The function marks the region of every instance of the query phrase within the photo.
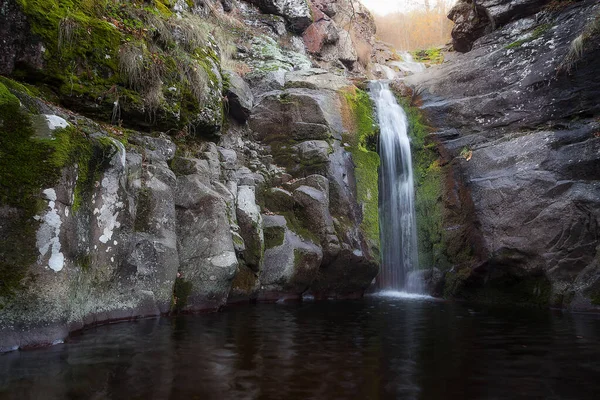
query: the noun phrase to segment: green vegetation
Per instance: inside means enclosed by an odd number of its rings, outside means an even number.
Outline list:
[[[565,57],[561,62],[557,70],[558,73],[570,73],[581,59],[587,46],[597,41],[600,36],[600,11],[595,16],[584,28],[581,34],[573,40],[569,48],[569,51]]]
[[[349,109],[350,116],[354,131],[343,140],[351,146],[347,149],[351,152],[355,167],[358,202],[363,205],[363,219],[361,227],[371,243],[371,247],[378,249],[380,245],[379,214],[378,171],[380,159],[377,153],[377,145],[379,132],[373,112],[373,104],[368,94],[360,89],[353,88],[345,92],[344,96]]]
[[[55,130],[50,137],[38,137],[32,120],[32,116],[21,104],[19,97],[25,103],[33,103],[29,95],[33,90],[3,77],[0,86],[0,204],[13,208],[14,211],[3,217],[6,223],[1,233],[4,239],[0,243],[0,296],[15,294],[26,273],[27,269],[37,259],[36,231],[39,224],[33,217],[42,213],[47,205],[40,197],[42,190],[55,186],[65,167],[77,167],[77,180],[74,190],[74,200],[71,210],[76,212],[93,192],[94,184],[108,165],[109,160],[115,150],[111,138],[102,138],[92,139],[85,132],[85,127],[70,127]]]
[[[138,1],[122,2],[114,0],[17,0],[32,24],[32,31],[42,38],[45,48],[45,65],[42,71],[19,70],[14,73],[15,78],[32,82],[37,86],[47,85],[55,90],[61,102],[76,110],[102,120],[117,124],[124,123],[137,128],[147,130],[153,125],[160,129],[191,129],[192,133],[211,135],[220,129],[223,116],[220,66],[222,61],[227,61],[236,50],[228,20],[216,18],[202,19],[189,13],[183,13],[180,19],[170,11],[173,1]]]
[[[550,24],[543,24],[536,27],[527,37],[523,38],[511,43],[504,48],[511,49],[520,47],[524,44],[530,42],[539,38],[553,26]]]
[[[398,100],[406,112],[409,124],[409,133],[414,160],[413,164],[415,187],[415,200],[420,268],[436,267],[444,269],[448,267],[446,239],[444,229],[444,207],[443,202],[444,170],[440,163],[435,143],[430,140],[429,135],[431,130],[426,124],[419,109],[411,105],[409,99],[397,96]]]
[[[443,63],[444,59],[444,56],[442,52],[442,49],[438,47],[439,48],[433,48],[421,50],[413,51],[412,54],[415,61],[423,63],[432,65],[439,64]]]
[[[281,227],[272,227],[264,229],[264,249],[268,249],[280,246],[284,243],[285,235],[285,228]]]

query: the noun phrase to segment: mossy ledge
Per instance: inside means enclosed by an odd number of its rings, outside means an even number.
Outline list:
[[[351,87],[342,92],[342,98],[347,116],[350,133],[344,136],[344,142],[349,145],[346,149],[351,153],[355,166],[355,173],[357,188],[357,199],[363,210],[363,219],[361,226],[371,244],[371,248],[379,249],[380,245],[379,212],[378,168],[380,164],[380,160],[377,150],[377,144],[379,131],[374,112],[374,105],[368,93],[355,87]]]
[[[86,202],[87,196],[91,196],[94,183],[107,166],[108,161],[115,150],[109,137],[91,138],[82,128],[71,126],[53,131],[51,137],[38,137],[32,120],[33,114],[21,105],[21,101],[7,88],[9,87],[22,98],[32,101],[29,95],[30,91],[23,86],[3,78],[0,87],[0,201],[3,218],[0,231],[0,297],[15,295],[24,284],[28,269],[37,259],[36,233],[39,223],[33,218],[45,210],[46,204],[41,197],[42,190],[53,187],[57,184],[65,168],[73,167],[77,169],[77,177],[71,209],[75,213]]]
[[[212,33],[217,30],[225,37],[228,33],[227,29],[184,12],[181,18],[176,17],[170,10],[174,2],[168,1],[145,2],[141,1],[85,0],[17,0],[29,22],[32,30],[44,43],[44,67],[39,71],[33,66],[24,65],[13,72],[13,78],[51,89],[63,105],[95,119],[144,131],[160,130],[178,132],[185,129],[197,135],[210,137],[220,131],[223,120],[221,61],[221,53]],[[174,31],[182,31],[183,39],[175,40]]]

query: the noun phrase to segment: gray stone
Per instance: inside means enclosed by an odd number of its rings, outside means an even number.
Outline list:
[[[321,140],[308,140],[310,141],[305,141],[297,145],[293,146],[293,148],[299,156],[302,162],[313,165],[318,164],[323,164],[328,162],[330,151],[331,153],[331,148],[328,142]]]
[[[307,1],[303,0],[250,0],[252,3],[257,4],[262,11],[268,13],[283,16],[288,21],[290,31],[297,33],[302,33],[312,22],[312,16]]]
[[[263,224],[259,206],[256,204],[255,189],[253,186],[241,185],[238,188],[236,213],[241,235],[245,242],[244,260],[247,266],[254,271],[260,271],[262,265],[262,261],[264,250],[264,241]]]
[[[179,279],[190,285],[190,292],[187,298],[177,300],[184,303],[175,306],[184,311],[196,311],[206,309],[217,309],[226,303],[231,285],[238,263],[226,211],[227,207],[225,202],[219,194],[204,184],[199,176],[191,175],[178,178],[178,189],[175,200],[177,207],[177,223],[178,245],[180,256]]]
[[[265,253],[264,267],[260,274],[261,288],[259,294],[259,300],[266,301],[274,301],[282,299],[300,299],[302,295],[316,278],[318,273],[322,258],[322,250],[312,242],[304,240],[286,228],[284,228],[284,239],[281,245],[267,249]]]
[[[337,91],[350,86],[353,84],[345,77],[331,73],[323,69],[311,68],[311,69],[287,72],[285,78],[285,87],[291,88],[323,89]]]
[[[597,310],[589,298],[597,269],[597,227],[600,222],[600,202],[597,194],[600,188],[600,140],[595,133],[600,129],[600,124],[590,117],[599,113],[600,82],[596,79],[600,64],[600,40],[590,40],[583,47],[575,68],[566,68],[565,62],[573,42],[588,28],[593,16],[600,12],[600,5],[592,1],[578,2],[559,11],[550,25],[543,25],[546,10],[534,17],[522,18],[539,8],[540,2],[481,1],[493,17],[499,21],[497,29],[475,41],[471,51],[440,67],[428,71],[426,81],[422,73],[406,78],[422,94],[423,109],[433,126],[442,127],[434,135],[439,142],[439,152],[454,160],[449,163],[446,212],[457,213],[464,217],[462,225],[445,228],[463,231],[465,240],[455,251],[470,245],[474,254],[471,269],[459,271],[461,276],[469,276],[459,294],[466,298],[472,293],[493,286],[495,290],[512,290],[505,282],[526,282],[525,286],[538,289],[521,294],[527,301],[569,308],[571,298],[575,309]],[[528,5],[535,8],[516,13],[514,7]],[[472,152],[468,162],[460,153],[465,151]],[[495,74],[481,74],[482,70],[492,70]]]
[[[237,120],[244,123],[248,118],[254,102],[254,97],[250,88],[246,82],[237,74],[231,71],[224,71],[224,74],[228,80],[229,85],[227,89],[228,108],[231,115]]]

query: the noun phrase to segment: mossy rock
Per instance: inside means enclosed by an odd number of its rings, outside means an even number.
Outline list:
[[[55,187],[66,169],[72,169],[77,179],[74,189],[71,211],[75,214],[84,204],[88,204],[94,188],[94,183],[100,179],[116,149],[112,139],[105,137],[92,137],[92,132],[97,135],[100,128],[89,129],[82,120],[80,126],[69,126],[52,130],[47,125],[48,116],[37,115],[38,100],[32,97],[34,90],[3,77],[0,86],[0,188],[0,208],[4,217],[0,226],[0,292],[0,297],[15,295],[20,289],[29,268],[37,260],[36,232],[40,224],[34,217],[41,214],[47,207],[47,203],[42,200],[41,194],[44,189]],[[34,118],[45,127],[43,136],[33,122]]]
[[[376,151],[379,131],[374,112],[374,104],[367,93],[357,88],[350,88],[342,93],[342,98],[347,121],[350,133],[343,137],[343,141],[349,145],[346,149],[351,153],[355,166],[355,174],[357,189],[357,201],[362,205],[363,217],[361,228],[370,242],[373,250],[379,249],[380,245],[379,212],[379,177],[378,170],[380,163],[380,158]]]
[[[43,41],[45,62],[41,70],[24,67],[13,72],[14,78],[53,89],[61,103],[74,110],[96,119],[145,131],[159,130],[177,132],[188,129],[194,135],[211,137],[220,131],[224,118],[219,54],[212,40],[202,33],[209,28],[189,23],[186,27],[197,26],[197,32],[189,32],[187,38],[205,37],[203,44],[191,39],[184,43],[177,42],[172,33],[179,19],[172,16],[170,1],[154,1],[151,5],[137,2],[128,2],[120,5],[108,1],[72,0],[64,1],[18,0],[35,34]]]

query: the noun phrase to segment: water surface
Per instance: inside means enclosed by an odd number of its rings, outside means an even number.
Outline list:
[[[425,298],[413,299],[397,294],[385,297],[370,297],[359,301],[243,306],[215,314],[156,319],[98,327],[71,338],[65,344],[39,350],[8,353],[0,356],[0,398],[17,399],[397,399],[596,399],[600,391],[600,320],[598,316],[565,314],[534,310],[499,310],[442,302]]]

